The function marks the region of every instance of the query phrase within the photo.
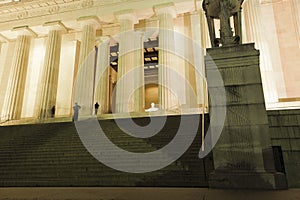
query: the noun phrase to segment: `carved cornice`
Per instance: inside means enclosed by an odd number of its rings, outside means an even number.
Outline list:
[[[171,14],[174,19],[176,16],[176,8],[174,4],[175,3],[165,3],[163,4],[155,5],[153,8],[156,14],[158,15],[162,14],[167,13]]]
[[[58,13],[70,12],[71,11],[86,9],[92,7],[96,7],[114,4],[129,1],[127,0],[71,0],[34,0],[36,1],[12,2],[11,4],[2,6],[0,8],[0,23],[16,20],[31,18],[41,16],[50,15]]]
[[[68,32],[68,28],[60,21],[50,21],[52,22],[47,22],[43,24],[43,26],[48,28],[48,31],[55,30],[61,31],[62,33],[66,33]]]
[[[10,30],[12,27],[26,25],[32,27],[41,25],[48,21],[52,21],[59,20],[63,22],[69,22],[83,16],[92,15],[98,16],[102,23],[116,23],[117,21],[113,14],[126,9],[139,10],[143,10],[142,12],[138,12],[137,20],[147,18],[153,16],[154,14],[152,7],[161,3],[161,0],[151,0],[153,1],[145,0],[22,0],[19,2],[14,2],[7,4],[0,5],[0,31]],[[192,0],[189,2],[185,0],[172,0],[174,4],[188,3],[189,5],[193,6]],[[178,5],[177,9],[182,9],[182,12],[187,12],[186,7]],[[74,26],[75,29],[78,28]]]
[[[37,34],[31,29],[27,26],[23,26],[19,27],[15,27],[11,30],[17,32],[18,35],[26,35],[34,37],[37,37]]]
[[[57,13],[69,12],[70,11],[88,8],[93,6],[95,1],[91,0],[71,0],[67,1],[61,0],[62,1],[35,0],[37,1],[32,1],[16,4],[0,7],[0,23],[10,21],[36,17],[40,16],[51,15]],[[98,5],[101,2],[103,3],[108,1],[98,1],[97,0]]]
[[[128,10],[124,10],[114,13],[114,14],[118,20],[118,21],[125,20],[129,20],[133,22],[135,24],[139,23],[138,22],[138,20],[135,12],[133,11],[135,10],[129,9]]]

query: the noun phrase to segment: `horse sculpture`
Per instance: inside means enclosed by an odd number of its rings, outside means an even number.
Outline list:
[[[207,18],[207,20],[209,31],[210,38],[212,47],[227,46],[233,45],[240,44],[242,40],[241,21],[241,6],[244,0],[203,0],[202,6]],[[220,38],[216,38],[215,32],[214,19],[220,19]],[[234,24],[235,36],[233,36],[233,32],[230,23],[230,19],[233,15]]]

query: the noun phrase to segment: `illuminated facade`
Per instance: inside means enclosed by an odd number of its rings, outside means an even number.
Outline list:
[[[202,48],[209,47],[210,42],[208,37],[205,17],[201,7],[202,1],[130,1],[64,0],[47,1],[41,0],[26,0],[22,1],[0,1],[0,38],[1,42],[0,57],[0,102],[1,120],[18,120],[24,118],[42,119],[51,117],[51,109],[55,106],[55,117],[71,117],[73,104],[77,102],[83,107],[82,113],[91,114],[95,101],[100,103],[99,114],[130,112],[139,113],[150,107],[151,101],[169,113],[192,112],[200,112],[203,105],[207,106],[205,84],[202,76],[204,69]],[[300,83],[299,57],[300,53],[300,6],[298,0],[246,0],[243,5],[243,42],[254,42],[261,53],[261,72],[267,109],[282,107],[300,106],[300,91],[297,87]],[[180,74],[184,78],[185,83],[170,78],[173,72]],[[122,78],[131,71],[135,72],[133,78]],[[118,81],[120,85],[114,95],[113,90]],[[168,51],[171,47],[174,52],[181,52],[180,56]],[[190,57],[194,63],[187,63],[185,57]],[[177,88],[175,92],[167,89],[171,86]],[[188,42],[180,39],[189,38]],[[195,49],[194,44],[200,45]],[[171,68],[158,66],[172,66]],[[172,30],[165,32],[160,30]],[[84,66],[96,66],[91,68]]]

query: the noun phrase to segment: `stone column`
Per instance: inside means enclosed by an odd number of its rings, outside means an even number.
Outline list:
[[[161,109],[166,110],[171,109],[174,105],[172,99],[171,86],[170,67],[175,67],[172,64],[172,52],[174,52],[174,31],[173,33],[174,27],[173,20],[176,16],[175,7],[173,3],[167,3],[165,4],[161,4],[153,7],[155,12],[158,17],[159,23],[159,54],[158,79],[159,85],[158,94],[159,102]]]
[[[99,115],[106,113],[108,113],[109,109],[109,74],[110,70],[109,55],[109,41],[110,43],[109,37],[105,36],[98,38],[98,42],[97,63],[96,70],[95,87],[96,85],[95,92],[95,102],[98,102],[99,105],[98,114]]]
[[[204,101],[206,95],[205,86],[204,60],[204,54],[205,42],[204,38],[206,32],[204,31],[206,30],[203,24],[205,17],[203,12],[204,11],[201,10],[193,12],[184,15],[184,21],[185,27],[189,28],[184,28],[184,32],[187,37],[191,39],[184,43],[184,58],[192,62],[185,62],[185,80],[189,85],[186,84],[186,88],[185,91],[187,108],[195,108],[204,107],[205,102]]]
[[[263,19],[264,17],[259,0],[253,0],[251,1],[245,1],[243,5],[243,11],[245,23],[245,32],[244,37],[245,42],[255,42],[256,47],[261,50],[260,60],[261,64],[260,65],[264,91],[265,98],[267,105],[271,102],[278,102],[278,92],[277,88],[282,88],[280,92],[285,94],[285,83],[282,77],[281,60],[278,47],[278,43],[277,38],[273,40],[273,43],[268,43],[268,33],[263,31],[264,30]],[[271,7],[273,5],[268,5]]]
[[[66,27],[59,21],[49,22],[43,25],[49,28],[48,38],[46,46],[45,61],[44,60],[43,76],[41,85],[42,85],[41,99],[39,113],[39,119],[53,117],[52,110],[56,103],[57,90],[59,70],[60,56],[61,49],[62,33],[67,31]]]
[[[99,21],[97,17],[83,17],[78,19],[78,21],[82,27],[82,32],[80,48],[78,67],[77,77],[75,83],[75,95],[74,102],[77,102],[80,107],[81,105],[80,115],[91,115],[93,110],[94,104],[94,90],[95,68],[95,45],[96,30],[99,26]]]
[[[134,25],[137,21],[135,14],[130,10],[120,12],[116,13],[116,15],[120,23],[119,51],[118,68],[117,82],[116,95],[116,99],[114,112],[119,113],[129,112],[133,112],[135,107],[134,104],[134,75],[130,71],[134,69],[135,64],[134,49]]]
[[[219,119],[222,113],[217,113],[216,116],[210,116],[211,119],[210,124],[212,131],[219,129],[223,130],[216,145],[213,149],[213,154],[215,171],[211,175],[209,181],[210,187],[215,188],[246,189],[282,189],[287,187],[284,174],[276,172],[274,165],[274,160],[269,132],[268,118],[265,105],[259,66],[259,52],[254,48],[254,44],[246,44],[236,46],[207,49],[208,55],[205,60],[209,93],[210,95],[210,115],[214,109],[226,108],[225,125],[221,124]],[[216,142],[215,137],[216,133],[212,132],[213,142]],[[221,75],[222,81],[217,77]],[[222,103],[222,95],[225,100]],[[225,90],[223,95],[222,90]],[[211,145],[207,142],[206,145]]]
[[[143,33],[139,32],[136,32],[134,36],[135,45],[134,50],[134,61],[135,73],[134,82],[135,86],[134,97],[134,111],[137,112],[144,112],[145,108],[145,95],[144,66],[144,37]]]
[[[292,14],[295,19],[296,23],[296,27],[297,37],[299,48],[300,46],[300,12],[299,14],[300,10],[300,4],[299,0],[293,0],[291,1],[292,11],[293,13]]]
[[[9,76],[9,82],[5,99],[3,110],[3,117],[7,120],[13,120],[20,119],[21,117],[24,94],[26,79],[28,65],[28,61],[30,49],[31,37],[35,35],[27,26],[24,27],[19,27],[12,30],[18,32],[13,58],[11,72]]]

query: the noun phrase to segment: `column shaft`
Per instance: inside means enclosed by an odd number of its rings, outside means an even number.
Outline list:
[[[127,73],[134,68],[134,55],[133,51],[134,43],[134,33],[133,35],[134,24],[133,20],[127,19],[120,19],[120,33],[121,31],[119,42],[119,49],[118,70],[117,81],[118,81],[116,93],[116,99],[115,112],[119,113],[126,112],[130,112],[134,111],[134,99],[131,93],[134,86],[134,78]]]
[[[300,9],[300,4],[299,0],[292,0],[291,4],[294,18],[295,18],[296,24],[297,38],[299,46],[300,46],[300,13],[299,15]]]
[[[208,30],[206,22],[206,17],[204,11],[200,10],[199,12],[200,22],[200,35],[201,33],[200,42],[200,47],[201,49],[199,57],[199,66],[198,70],[200,75],[200,77],[196,77],[198,92],[200,89],[201,93],[201,96],[197,95],[198,103],[198,104],[202,104],[203,108],[204,109],[208,108],[208,95],[206,79],[205,72],[205,68],[204,59],[206,48],[206,44],[209,44],[209,37]]]
[[[275,45],[273,45],[277,43],[275,40],[273,44],[268,44],[268,36],[261,30],[264,30],[262,22],[263,15],[261,10],[260,3],[256,0],[251,1],[246,1],[243,5],[244,9],[243,10],[245,22],[245,26],[247,35],[246,36],[247,42],[255,42],[256,47],[261,50],[261,54],[260,59],[261,65],[260,65],[264,91],[265,99],[267,104],[271,102],[277,102],[278,100],[277,86],[276,82],[280,82],[279,86],[285,85],[284,81],[280,76],[275,82],[274,78],[277,74],[271,74],[274,68],[278,66],[281,62],[272,63],[272,61],[280,58],[279,53],[277,56],[270,53],[270,51],[274,51],[278,47]]]
[[[159,44],[158,77],[158,99],[161,110],[173,110],[179,108],[178,102],[176,101],[180,99],[179,94],[172,94],[172,87],[174,92],[176,91],[176,87],[180,87],[178,82],[175,77],[170,77],[173,72],[173,76],[176,76],[178,65],[175,61],[177,59],[175,55],[173,55],[175,51],[174,42],[174,24],[173,20],[176,16],[176,12],[175,7],[173,3],[167,3],[153,6],[159,21]]]
[[[174,45],[173,18],[172,14],[168,13],[162,13],[158,15],[159,23],[159,59],[158,76],[159,86],[158,90],[159,99],[159,103],[162,109],[166,110],[170,109],[173,105],[172,104],[172,94],[170,90],[170,80],[171,82],[169,68],[171,67],[172,57],[171,52],[174,52]]]
[[[51,117],[52,113],[51,112],[52,107],[56,105],[57,88],[58,84],[59,67],[61,47],[61,31],[59,30],[50,30],[46,47],[46,52],[44,66],[44,70],[42,82],[42,95],[40,109],[39,118],[46,118]]]
[[[82,33],[80,49],[78,71],[76,79],[75,101],[81,106],[80,114],[85,115],[91,115],[93,108],[94,92],[95,58],[95,41],[96,31],[95,24],[91,23],[83,24],[83,29]]]
[[[19,35],[16,42],[12,65],[12,70],[9,77],[9,81],[8,88],[5,100],[4,113],[3,117],[8,120],[13,119],[20,119],[21,117],[22,107],[24,95],[25,85],[28,65],[28,61],[30,48],[31,37],[28,35]]]
[[[95,102],[98,102],[99,106],[98,112],[99,116],[101,114],[108,113],[109,107],[109,73],[110,69],[109,62],[109,39],[104,37],[104,41],[101,41],[101,43],[98,47],[97,62],[97,67],[95,83],[96,83],[95,98]]]
[[[135,82],[134,101],[134,111],[137,112],[143,112],[145,108],[145,92],[144,73],[144,47],[143,43],[144,39],[143,35],[141,33],[137,33],[136,32],[134,42],[135,40],[134,56],[135,76],[134,80]]]

